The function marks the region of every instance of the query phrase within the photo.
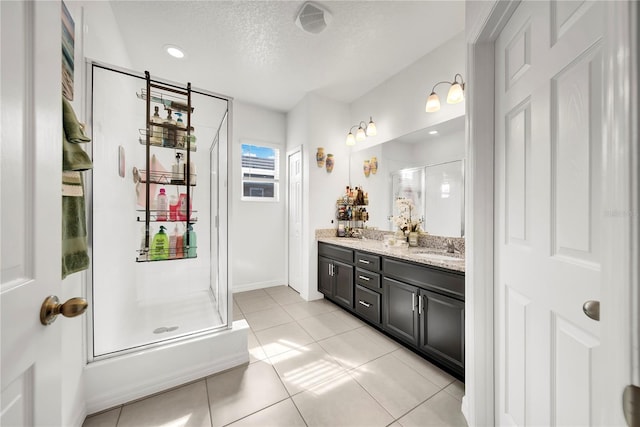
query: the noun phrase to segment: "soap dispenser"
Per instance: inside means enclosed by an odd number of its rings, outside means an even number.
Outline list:
[[[150,260],[164,260],[168,259],[169,255],[169,248],[170,244],[168,236],[165,232],[166,228],[164,226],[160,226],[160,230],[154,237],[151,245],[150,252]]]

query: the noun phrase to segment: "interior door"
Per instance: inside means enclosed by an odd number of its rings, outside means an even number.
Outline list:
[[[59,322],[44,327],[39,321],[40,306],[48,295],[59,295],[61,280],[61,157],[62,150],[61,75],[61,2],[4,2],[0,4],[1,74],[1,184],[0,189],[1,217],[0,224],[1,250],[0,301],[1,321],[0,426],[61,425],[61,334]]]
[[[302,283],[302,171],[301,150],[298,150],[288,155],[288,215],[288,246],[289,256],[288,254],[289,285],[298,292],[300,292]]]
[[[601,293],[601,218],[603,210],[601,199],[603,96],[604,2],[548,2],[526,1],[520,4],[496,41],[496,217],[496,335],[497,339],[496,388],[497,408],[496,423],[502,425],[592,425],[604,392],[593,383],[599,369],[622,369],[617,366],[598,366],[596,354],[601,341],[599,322],[583,314],[583,304],[589,300],[599,301]]]

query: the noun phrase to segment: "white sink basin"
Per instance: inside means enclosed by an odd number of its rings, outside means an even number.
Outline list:
[[[424,253],[416,253],[411,255],[430,260],[443,261],[453,261],[457,262],[464,261],[464,259],[453,256],[444,255],[440,254]]]

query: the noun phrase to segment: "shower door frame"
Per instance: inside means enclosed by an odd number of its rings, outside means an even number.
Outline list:
[[[83,279],[83,284],[89,304],[86,317],[86,358],[87,364],[177,343],[231,329],[233,323],[232,312],[229,308],[233,302],[230,290],[228,224],[229,215],[228,180],[229,170],[228,166],[231,161],[231,151],[229,147],[233,137],[233,98],[219,93],[192,87],[191,92],[197,94],[208,96],[227,102],[226,112],[219,123],[216,138],[220,148],[218,172],[223,181],[217,190],[218,200],[225,205],[219,204],[217,214],[218,218],[217,225],[213,221],[213,211],[210,227],[218,226],[218,239],[216,252],[218,256],[218,282],[226,285],[226,319],[222,319],[223,325],[179,336],[120,350],[97,356],[94,354],[93,291],[94,276],[93,269],[93,173],[88,174],[86,178],[85,191],[87,195],[87,225],[90,266],[85,272]],[[89,134],[93,138],[93,86],[94,78],[93,71],[96,67],[106,70],[145,80],[145,72],[140,72],[98,61],[87,58],[85,62],[85,92],[86,98],[85,113]],[[153,77],[154,81],[164,84],[181,88],[186,85],[171,80]],[[220,144],[219,135],[226,116],[227,139],[225,144]],[[93,159],[93,145],[89,143],[88,153]],[[219,307],[219,295],[216,302]]]

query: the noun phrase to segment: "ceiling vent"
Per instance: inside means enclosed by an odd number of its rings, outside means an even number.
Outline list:
[[[331,14],[324,8],[316,4],[309,2],[305,2],[301,8],[296,18],[295,22],[297,26],[308,33],[317,34],[323,31],[331,21]]]

